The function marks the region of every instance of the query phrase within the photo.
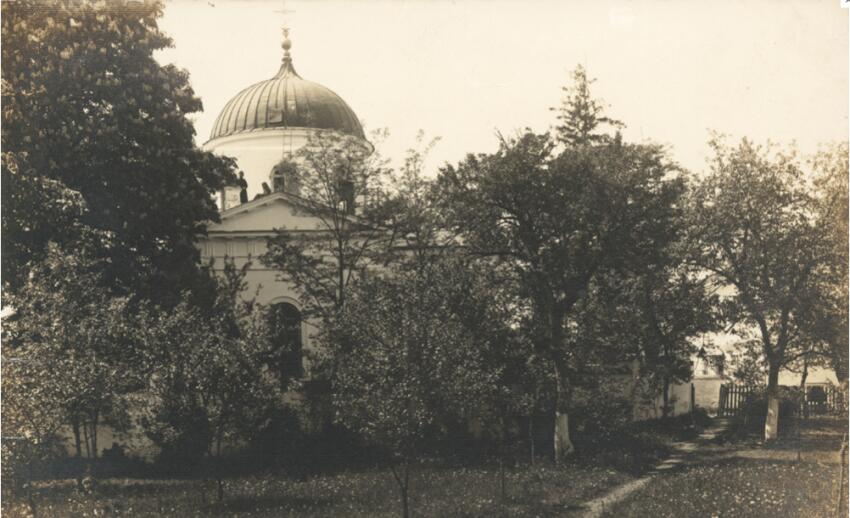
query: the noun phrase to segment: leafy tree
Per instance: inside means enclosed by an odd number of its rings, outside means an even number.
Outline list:
[[[840,382],[846,383],[848,375],[848,336],[846,331],[848,327],[848,211],[848,143],[844,142],[828,146],[814,157],[812,164],[815,174],[815,182],[817,201],[818,225],[825,230],[831,247],[834,261],[826,266],[820,289],[821,295],[818,300],[821,306],[817,313],[820,317],[814,324],[813,337],[823,341],[826,346],[824,354]]]
[[[662,397],[662,413],[665,418],[670,410],[669,390],[672,383],[688,381],[692,375],[692,357],[698,352],[693,338],[719,329],[718,298],[708,277],[691,263],[693,244],[689,240],[685,182],[670,191],[675,198],[669,205],[670,212],[665,216],[667,238],[655,240],[655,246],[644,249],[641,260],[631,261],[628,268],[598,276],[578,318],[594,322],[579,340],[594,344],[598,351],[615,348],[602,362],[637,360],[640,368],[635,390],[639,384],[649,389],[653,402],[659,391]]]
[[[556,378],[556,416],[555,455],[559,460],[574,450],[569,434],[570,381],[577,373],[571,367],[579,350],[571,347],[567,320],[577,303],[586,296],[588,288],[597,274],[640,260],[667,238],[667,223],[680,187],[678,181],[668,175],[674,170],[659,147],[627,145],[615,139],[609,144],[568,148],[558,155],[549,136],[526,133],[515,139],[502,141],[499,151],[491,155],[470,156],[456,167],[448,166],[441,171],[440,179],[445,213],[469,250],[474,253],[498,257],[513,269],[531,306],[540,351],[549,361]]]
[[[486,291],[473,274],[456,262],[451,261],[444,263],[432,263],[417,269],[400,270],[389,276],[371,276],[359,281],[351,292],[335,330],[338,335],[332,354],[337,366],[334,380],[333,401],[337,420],[356,431],[375,444],[384,447],[392,456],[392,472],[400,491],[403,517],[409,516],[409,476],[411,467],[422,453],[426,438],[439,433],[447,418],[468,419],[484,406],[486,396],[497,382],[498,370],[489,370],[488,354],[498,339]]]
[[[811,190],[795,155],[753,145],[745,139],[737,147],[727,147],[719,138],[711,141],[715,153],[709,173],[694,194],[692,207],[693,229],[702,249],[696,263],[712,274],[718,283],[731,287],[733,293],[726,297],[724,311],[728,320],[740,328],[755,328],[768,369],[767,386],[768,410],[765,425],[765,440],[773,440],[777,437],[778,415],[778,378],[780,370],[801,355],[805,355],[810,338],[807,334],[808,324],[813,320],[819,296],[817,288],[827,266],[834,263],[834,252],[826,237],[826,230],[818,225]]]
[[[218,499],[223,500],[223,471],[222,456],[228,445],[233,446],[251,439],[263,429],[281,400],[281,391],[289,380],[281,380],[266,369],[266,362],[273,353],[266,324],[266,313],[251,300],[243,300],[241,295],[246,289],[244,277],[248,264],[242,269],[236,269],[232,262],[228,262],[222,276],[216,278],[217,292],[213,307],[207,310],[192,302],[188,294],[177,306],[170,310],[147,309],[140,318],[147,332],[146,364],[151,366],[148,383],[138,402],[141,407],[141,424],[149,437],[162,448],[163,455],[173,461],[198,462],[205,455],[213,461],[218,484]]]
[[[71,427],[74,433],[77,457],[82,454],[81,433],[87,457],[96,458],[98,454],[97,429],[106,420],[118,430],[127,427],[126,396],[135,386],[138,376],[133,351],[125,348],[125,343],[132,338],[126,299],[114,297],[101,284],[102,265],[83,251],[68,255],[56,245],[48,245],[45,260],[33,267],[21,291],[9,298],[16,312],[8,319],[6,327],[7,338],[3,353],[23,366],[15,371],[20,383],[29,386],[39,405],[54,412],[53,419]],[[48,403],[48,393],[54,400]]]
[[[169,301],[195,279],[197,256],[194,241],[204,230],[206,222],[218,218],[212,196],[231,175],[230,161],[199,150],[193,143],[194,131],[189,115],[202,109],[188,82],[188,74],[171,65],[161,67],[152,55],[172,42],[156,26],[163,7],[159,2],[106,2],[58,0],[48,6],[37,0],[2,3],[3,203],[3,282],[5,290],[20,290],[32,264],[43,259],[50,241],[71,247],[77,226],[89,227],[104,236],[96,256],[106,258],[104,283],[118,293]],[[84,203],[85,211],[63,210],[78,198]]]
[[[384,201],[380,210],[384,217],[382,225],[393,238],[385,249],[381,262],[399,265],[403,268],[414,268],[426,265],[447,253],[454,253],[458,248],[445,230],[436,192],[434,179],[424,176],[424,166],[430,152],[439,141],[437,137],[425,143],[425,134],[421,130],[417,135],[415,146],[409,149],[399,170],[387,170]]]
[[[752,337],[745,335],[745,339],[734,344],[734,349],[732,353],[732,374],[736,381],[748,386],[755,386],[762,385],[768,374],[767,366],[761,351],[762,347],[761,341],[758,336]]]
[[[715,298],[706,291],[703,281],[684,271],[668,272],[667,278],[660,279],[651,273],[641,280],[643,304],[637,306],[642,319],[641,352],[641,369],[650,374],[654,386],[661,386],[663,404],[662,409],[663,417],[667,417],[670,410],[669,392],[671,383],[688,381],[692,375],[692,357],[698,351],[693,339],[699,335],[717,330],[715,316]]]
[[[61,431],[67,424],[64,402],[67,395],[67,387],[52,372],[53,367],[44,363],[37,356],[28,354],[31,350],[11,355],[5,346],[2,361],[2,394],[3,437],[0,446],[2,450],[2,468],[4,499],[8,494],[25,490],[31,514],[37,517],[37,508],[32,493],[32,482],[43,474],[40,469],[48,462],[60,456],[64,451]]]
[[[386,229],[379,225],[384,219],[380,209],[384,196],[381,183],[386,170],[383,160],[359,140],[353,137],[327,132],[311,138],[306,145],[296,153],[293,169],[293,181],[297,188],[302,212],[316,219],[317,225],[314,232],[291,232],[280,228],[277,235],[269,240],[268,252],[261,258],[265,264],[278,270],[280,278],[293,284],[299,295],[308,317],[318,317],[327,322],[332,321],[344,305],[348,288],[370,262],[373,251],[384,245],[387,239]]]

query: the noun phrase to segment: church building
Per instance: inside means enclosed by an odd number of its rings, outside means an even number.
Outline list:
[[[314,325],[302,318],[302,306],[292,285],[278,279],[278,272],[265,266],[259,259],[266,251],[267,239],[281,231],[313,231],[320,227],[319,220],[297,209],[304,206],[294,173],[299,166],[297,152],[310,142],[335,134],[352,137],[370,153],[373,148],[365,138],[362,126],[354,112],[343,99],[325,86],[302,78],[295,70],[290,52],[292,44],[285,29],[284,54],[279,71],[271,78],[246,87],[225,105],[215,121],[209,140],[202,146],[205,150],[234,158],[240,174],[240,185],[226,187],[219,197],[220,222],[209,224],[206,238],[199,241],[202,262],[213,260],[213,269],[222,270],[226,258],[240,268],[250,261],[246,277],[250,295],[258,289],[257,302],[271,308],[273,317],[281,319],[275,327],[288,336],[278,336],[281,343],[296,343],[293,361],[299,371],[309,369],[299,351],[310,348]]]

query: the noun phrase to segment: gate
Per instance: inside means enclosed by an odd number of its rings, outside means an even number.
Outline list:
[[[730,384],[722,384],[720,387],[720,393],[718,409],[718,417],[733,417],[737,415],[757,393],[757,387],[753,386]]]

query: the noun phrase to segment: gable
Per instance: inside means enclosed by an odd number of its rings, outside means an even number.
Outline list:
[[[274,229],[289,230],[319,230],[323,228],[320,219],[309,215],[290,197],[282,193],[275,193],[226,210],[221,213],[221,222],[210,224],[207,230],[211,234],[222,232],[268,232]]]

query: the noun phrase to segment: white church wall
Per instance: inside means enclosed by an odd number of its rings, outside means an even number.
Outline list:
[[[220,155],[232,157],[236,160],[238,169],[244,172],[248,186],[247,193],[250,201],[257,194],[262,193],[262,182],[267,182],[271,188],[270,175],[273,167],[286,157],[291,156],[306,144],[311,134],[315,134],[316,130],[301,128],[280,128],[245,132],[215,139],[204,144],[203,149]]]

